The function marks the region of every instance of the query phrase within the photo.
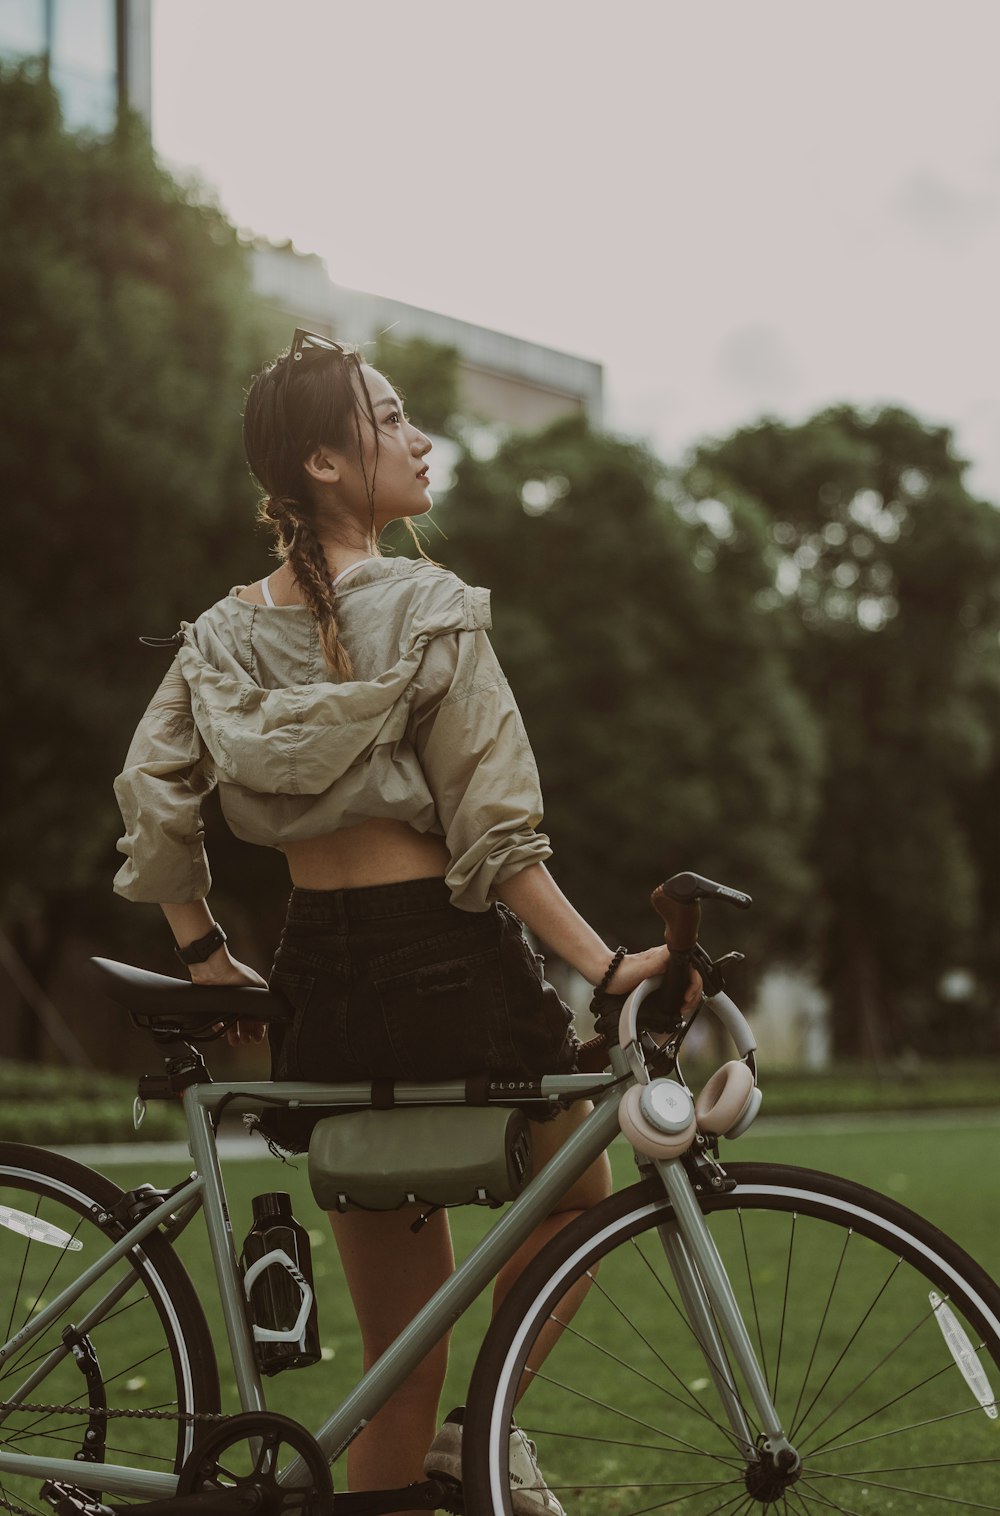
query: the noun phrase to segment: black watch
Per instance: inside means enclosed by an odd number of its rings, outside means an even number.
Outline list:
[[[188,965],[204,962],[220,947],[226,943],[227,935],[217,922],[207,934],[192,942],[185,948],[175,947],[174,952],[183,964]]]

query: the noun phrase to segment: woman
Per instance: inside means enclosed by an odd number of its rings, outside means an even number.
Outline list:
[[[382,559],[377,542],[386,524],[430,511],[429,440],[407,418],[392,385],[352,349],[297,331],[291,349],[254,378],[245,408],[244,435],[250,467],[265,492],[260,514],[274,529],[281,566],[265,580],[235,590],[182,632],[178,655],[145,714],[116,787],[126,826],[116,892],[161,905],[194,982],[262,984],[258,974],[232,957],[206,903],[210,880],[200,824],[200,799],[217,781],[227,821],[238,836],[284,851],[294,889],[270,984],[295,1011],[289,1030],[272,1041],[272,1071],[285,1078],[451,1077],[487,1069],[520,1076],[573,1069],[577,1044],[567,1009],[544,979],[522,933],[521,922],[591,982],[621,995],[666,966],[667,949],[614,954],[565,899],[547,870],[537,773],[516,707],[487,638],[489,596],[425,559]],[[367,1368],[454,1267],[447,1216],[442,1210],[414,1237],[412,1211],[330,1215],[362,1333]],[[429,1454],[448,1355],[443,1340],[349,1449],[352,1489],[404,1486],[431,1469],[459,1475],[460,1427],[449,1418]],[[495,1307],[538,1248],[574,1216],[609,1193],[609,1169],[602,1157],[497,1277]],[[522,1435],[511,1436],[515,1511],[560,1515]],[[536,1169],[544,1163],[590,1108],[580,1104],[533,1128]],[[305,1146],[309,1132],[278,1129],[285,1146]],[[257,1040],[259,1024],[230,1035]]]

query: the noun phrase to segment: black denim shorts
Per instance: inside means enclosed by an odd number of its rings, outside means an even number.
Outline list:
[[[289,1008],[290,1022],[271,1027],[272,1079],[327,1081],[380,1079],[447,1080],[482,1073],[518,1078],[573,1071],[578,1045],[571,1012],[544,978],[542,958],[531,950],[518,917],[500,902],[477,914],[454,907],[443,879],[432,878],[347,890],[293,889],[268,987]],[[264,1116],[263,1130],[288,1148],[305,1148],[316,1115],[276,1110]]]

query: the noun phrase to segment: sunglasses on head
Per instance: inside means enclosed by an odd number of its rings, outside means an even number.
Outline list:
[[[347,357],[357,357],[355,349],[331,338],[302,329],[295,329],[289,353],[289,357],[292,362],[300,362],[304,355],[313,352],[328,352]]]

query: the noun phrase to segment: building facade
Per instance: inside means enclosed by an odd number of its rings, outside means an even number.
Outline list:
[[[254,284],[259,294],[290,329],[299,325],[353,344],[371,343],[382,333],[390,333],[393,340],[421,339],[456,350],[461,413],[471,421],[500,432],[513,429],[535,430],[566,414],[583,413],[597,427],[603,421],[603,370],[601,364],[389,298],[362,292],[334,284],[319,256],[298,254],[292,247],[260,242],[253,251]]]
[[[131,108],[149,122],[151,105],[151,0],[4,0],[0,7],[0,59],[7,62],[41,58],[59,95],[66,124],[70,129],[107,133],[114,128],[120,109]]]

